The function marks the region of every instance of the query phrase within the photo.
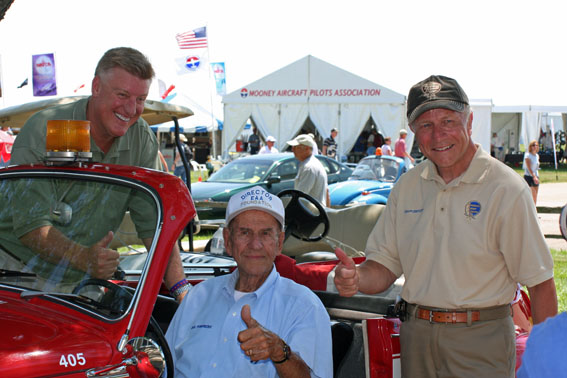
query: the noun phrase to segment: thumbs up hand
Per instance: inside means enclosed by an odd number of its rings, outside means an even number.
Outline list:
[[[109,231],[104,237],[86,251],[86,264],[87,268],[86,271],[90,273],[94,278],[107,279],[111,278],[118,267],[120,254],[117,251],[106,248],[112,240],[114,235],[112,231]]]
[[[278,361],[283,358],[283,341],[274,333],[266,329],[252,317],[251,310],[249,305],[243,305],[241,312],[241,317],[248,328],[238,333],[238,340],[241,344],[240,347],[249,358],[253,361],[263,360],[274,357],[273,360]]]
[[[341,296],[350,297],[357,293],[359,288],[359,278],[356,266],[353,259],[347,256],[345,252],[340,248],[336,248],[335,253],[340,262],[337,265],[335,272],[334,283]]]

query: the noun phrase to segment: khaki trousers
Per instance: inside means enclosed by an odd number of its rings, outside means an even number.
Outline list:
[[[515,378],[515,333],[513,321],[511,315],[501,319],[474,322],[469,326],[465,323],[448,324],[440,323],[431,323],[426,320],[418,319],[410,313],[407,320],[402,324],[400,332],[402,377],[409,378],[433,377],[440,378],[458,377],[463,378],[481,378],[485,377],[496,378],[502,377]]]

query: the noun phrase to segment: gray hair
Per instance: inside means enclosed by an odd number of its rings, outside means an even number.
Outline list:
[[[120,68],[137,77],[144,80],[151,80],[155,77],[155,73],[151,64],[146,56],[139,51],[135,49],[127,47],[119,47],[108,50],[99,61],[95,70],[95,76],[99,76],[104,73],[113,68]]]

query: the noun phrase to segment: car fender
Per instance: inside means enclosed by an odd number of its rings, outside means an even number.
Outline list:
[[[360,195],[352,199],[349,203],[349,205],[356,204],[381,204],[385,205],[387,202],[387,197],[384,196],[379,194],[372,193],[364,195]]]

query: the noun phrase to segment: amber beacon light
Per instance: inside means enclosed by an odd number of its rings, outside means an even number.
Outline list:
[[[46,143],[46,156],[48,160],[55,161],[88,161],[92,156],[90,149],[90,122],[77,120],[47,120]]]

